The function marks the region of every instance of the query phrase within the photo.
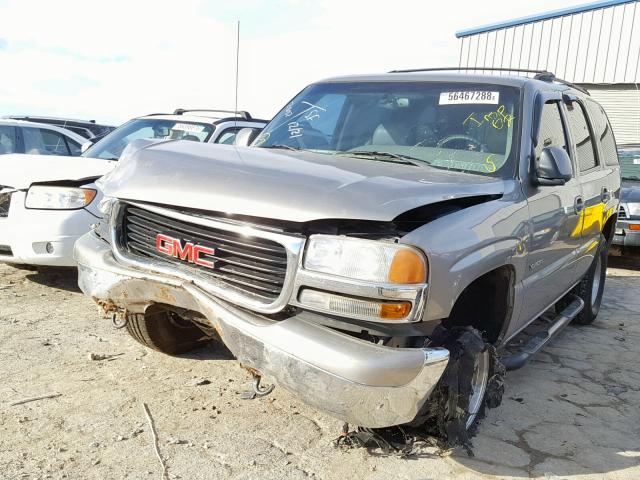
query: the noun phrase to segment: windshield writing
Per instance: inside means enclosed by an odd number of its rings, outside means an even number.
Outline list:
[[[350,154],[354,157],[372,160],[388,161],[390,156],[403,157],[438,168],[503,177],[512,176],[515,138],[518,123],[519,101],[518,89],[486,84],[406,82],[346,82],[311,85],[290,102],[265,128],[253,144],[259,147],[304,149],[327,154]]]

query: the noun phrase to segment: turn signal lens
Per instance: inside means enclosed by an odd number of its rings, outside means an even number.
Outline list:
[[[411,304],[407,302],[400,303],[385,303],[381,304],[380,313],[381,318],[390,320],[401,319],[407,317],[410,312],[411,308]]]
[[[640,231],[640,224],[633,224],[629,225],[629,230],[638,231]]]
[[[338,315],[375,321],[386,320],[403,320],[410,314],[412,306],[411,302],[386,302],[375,299],[363,299],[350,297],[332,293],[305,288],[301,290],[298,299],[300,304],[314,310]]]
[[[396,252],[393,258],[389,271],[388,278],[389,282],[399,284],[418,284],[426,282],[427,274],[426,264],[424,259],[417,251],[406,249],[401,249]]]

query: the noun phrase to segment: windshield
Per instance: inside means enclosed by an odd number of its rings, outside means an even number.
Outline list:
[[[626,180],[640,180],[640,147],[636,149],[621,149],[619,152],[619,160],[621,177]]]
[[[88,149],[82,156],[87,157],[111,160],[117,160],[126,146],[134,140],[141,139],[186,140],[202,142],[206,142],[209,138],[214,129],[214,125],[203,123],[186,122],[160,119],[148,118],[144,119],[135,119],[128,122],[113,131]]]
[[[516,88],[485,84],[456,83],[394,82],[317,83],[306,88],[297,96],[266,126],[253,145],[265,148],[305,149],[328,154],[352,156],[366,160],[395,161],[505,178],[513,177],[516,137],[519,120],[519,92]]]

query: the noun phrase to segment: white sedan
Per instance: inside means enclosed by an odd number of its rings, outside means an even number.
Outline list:
[[[115,162],[81,157],[55,157],[35,155],[12,160],[13,155],[5,155],[0,158],[0,184],[8,185],[0,188],[0,260],[12,263],[63,266],[75,265],[72,258],[73,245],[78,237],[87,232],[91,224],[97,222],[99,218],[97,207],[100,195],[93,181],[113,168]]]
[[[236,133],[243,128],[252,128],[258,130],[264,126],[265,121],[253,119],[245,112],[223,112],[223,116],[208,113],[196,114],[181,110],[168,115],[151,115],[134,119],[118,128],[88,149],[79,157],[72,157],[49,155],[0,155],[0,262],[19,264],[63,266],[76,266],[72,254],[75,241],[102,217],[98,208],[102,195],[95,183],[97,179],[111,170],[127,145],[136,139],[183,140],[213,143],[232,143]]]

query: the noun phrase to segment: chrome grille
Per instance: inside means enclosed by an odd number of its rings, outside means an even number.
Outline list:
[[[281,295],[287,272],[287,249],[282,245],[272,240],[245,235],[241,233],[204,225],[184,220],[185,215],[170,216],[134,205],[125,204],[122,211],[118,242],[122,253],[135,259],[150,261],[171,267],[201,279],[220,283],[266,303],[274,302]],[[166,235],[179,241],[184,244],[188,243],[214,249],[214,254],[203,254],[203,259],[214,262],[213,268],[194,264],[159,252],[157,248],[156,239],[158,234]]]
[[[628,214],[625,208],[622,204],[620,204],[618,214],[618,219],[629,219]]]
[[[9,208],[11,200],[11,193],[0,193],[0,217],[8,217]]]

